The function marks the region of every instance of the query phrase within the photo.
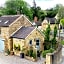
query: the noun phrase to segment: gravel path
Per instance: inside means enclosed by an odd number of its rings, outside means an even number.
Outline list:
[[[21,57],[13,56],[5,56],[3,52],[2,54],[0,51],[0,64],[42,64],[44,60],[45,59],[38,60],[37,62],[33,62],[29,60],[23,59],[19,58]]]

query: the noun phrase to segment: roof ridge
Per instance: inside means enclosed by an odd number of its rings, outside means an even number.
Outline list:
[[[20,27],[10,35],[10,37],[14,35],[17,31],[21,29],[23,26]]]
[[[19,15],[4,15],[2,16],[0,17],[10,17],[21,16]]]

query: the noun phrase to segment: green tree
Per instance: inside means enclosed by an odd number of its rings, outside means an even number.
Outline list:
[[[40,17],[39,12],[41,9],[38,5],[38,7],[34,8],[36,7],[31,7],[31,10],[33,14],[33,20],[35,16],[37,16],[39,20],[39,15]]]
[[[40,18],[42,22],[43,21],[47,14],[46,13],[44,10],[40,10],[38,16],[39,14],[39,20]]]
[[[44,34],[45,36],[44,44],[44,48],[45,50],[49,50],[51,46],[50,41],[50,33],[51,29],[50,28],[50,24],[48,24],[48,28],[47,26],[46,30]]]
[[[50,32],[51,30],[50,25],[49,23],[47,29],[46,27],[45,36],[45,41],[49,42],[50,40]]]
[[[64,26],[64,19],[61,19],[60,22],[61,26],[62,24],[62,30]]]
[[[7,0],[5,4],[5,9],[4,10],[6,15],[16,15],[18,11],[19,14],[26,14],[24,15],[28,16],[29,19],[32,19],[32,13],[30,7],[30,5],[26,2],[23,0]]]
[[[57,31],[57,26],[55,24],[54,31],[53,38],[51,40],[51,47],[55,49],[56,49],[56,41],[57,43],[56,39]]]
[[[47,17],[51,17],[49,18],[55,17],[58,11],[58,8],[57,10],[54,6],[54,8],[48,9],[46,10],[47,14],[46,18]]]
[[[59,7],[58,14],[58,20],[60,23],[60,20],[64,18],[64,6],[61,4],[59,4],[58,7]]]
[[[61,19],[60,22],[61,25],[64,26],[64,19]]]
[[[57,32],[57,26],[55,24],[54,31],[54,38],[56,38]]]

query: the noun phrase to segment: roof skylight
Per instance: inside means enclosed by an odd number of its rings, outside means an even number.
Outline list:
[[[6,24],[10,21],[8,20],[3,23]]]
[[[1,19],[0,22],[2,22]]]

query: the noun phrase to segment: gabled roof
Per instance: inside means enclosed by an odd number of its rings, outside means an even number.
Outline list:
[[[36,27],[21,27],[18,31],[11,36],[13,38],[25,39],[35,28]]]
[[[17,19],[20,17],[24,17],[26,20],[32,24],[25,15],[4,15],[6,16],[1,16],[0,19],[0,27],[7,27],[11,24]]]
[[[6,27],[10,25],[12,23],[19,17],[21,16],[19,15],[9,15],[5,16],[1,16],[0,19],[0,26],[3,27],[1,26],[5,27],[6,25]]]
[[[56,18],[51,18],[47,17],[45,18],[48,22],[49,23],[50,21],[50,24],[55,24],[56,20]],[[56,24],[58,24],[57,22]]]

